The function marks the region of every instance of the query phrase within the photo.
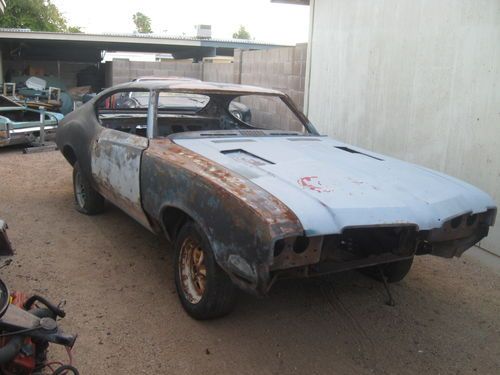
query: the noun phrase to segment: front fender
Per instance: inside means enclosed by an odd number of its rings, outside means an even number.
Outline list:
[[[141,189],[143,197],[143,207],[150,216],[161,223],[162,218],[162,208],[167,207],[174,207],[184,212],[197,222],[210,240],[216,261],[240,287],[261,294],[265,293],[269,279],[269,267],[273,259],[273,243],[278,238],[303,234],[303,228],[294,213],[279,200],[248,180],[205,158],[174,143],[167,139],[151,141],[149,149],[144,152],[141,170]]]

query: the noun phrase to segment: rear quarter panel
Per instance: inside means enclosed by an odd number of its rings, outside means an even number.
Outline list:
[[[68,146],[72,149],[83,172],[91,182],[91,147],[101,129],[95,111],[93,101],[91,101],[66,116],[59,125],[56,135],[56,142],[58,147],[64,156]],[[72,163],[69,159],[68,162]]]

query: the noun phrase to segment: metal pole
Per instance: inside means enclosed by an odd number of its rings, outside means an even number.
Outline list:
[[[45,108],[43,107],[39,107],[40,111],[40,144],[43,146],[45,143]]]

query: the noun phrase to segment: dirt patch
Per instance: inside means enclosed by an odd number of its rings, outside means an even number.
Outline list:
[[[63,298],[67,301],[67,317],[63,321],[64,328],[80,334],[75,349],[77,364],[82,374],[190,374],[194,373],[215,374],[421,374],[497,374],[500,367],[500,276],[470,259],[445,260],[426,256],[417,259],[409,276],[402,282],[391,286],[397,305],[391,308],[384,304],[386,297],[382,285],[355,272],[348,272],[321,279],[288,281],[277,284],[268,298],[258,299],[242,294],[237,309],[229,317],[209,322],[196,322],[183,312],[175,292],[172,265],[173,256],[168,242],[153,235],[113,206],[102,215],[90,217],[74,211],[70,167],[58,152],[22,155],[19,149],[0,149],[0,216],[10,225],[9,235],[17,251],[13,263],[0,271],[11,289],[37,292],[56,300]],[[64,353],[53,348],[52,357],[63,358]]]

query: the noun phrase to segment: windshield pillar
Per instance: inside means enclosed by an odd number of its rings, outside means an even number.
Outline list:
[[[152,139],[158,136],[158,125],[157,121],[158,101],[158,91],[151,89],[149,99],[148,113],[147,124],[147,138]]]

